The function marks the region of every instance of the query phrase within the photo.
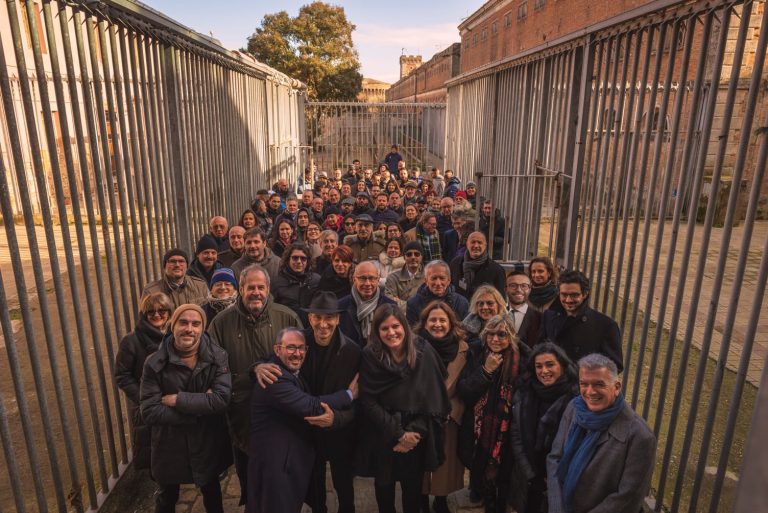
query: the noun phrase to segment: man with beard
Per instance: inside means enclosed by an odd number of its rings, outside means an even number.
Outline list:
[[[190,265],[187,274],[196,277],[205,281],[208,287],[215,270],[223,267],[217,260],[218,250],[218,246],[215,239],[210,235],[206,234],[198,241],[195,253],[196,257]]]
[[[562,274],[559,281],[559,298],[562,305],[562,310],[551,309],[544,312],[542,336],[543,340],[553,342],[563,348],[571,360],[575,362],[588,354],[599,353],[608,357],[615,363],[620,373],[623,369],[623,356],[620,330],[615,320],[587,306],[590,289],[589,279],[580,271],[569,271]]]
[[[434,260],[426,265],[424,269],[425,283],[419,287],[415,295],[407,301],[406,310],[407,319],[410,325],[414,326],[418,323],[421,312],[428,303],[437,300],[443,301],[449,305],[459,319],[463,319],[469,314],[469,304],[466,298],[456,292],[455,288],[451,283],[451,272],[448,264],[440,260]]]
[[[397,213],[388,207],[388,203],[389,199],[386,193],[381,192],[376,197],[376,209],[371,217],[376,224],[381,223],[398,223],[399,217]]]
[[[355,267],[353,276],[351,294],[339,300],[339,309],[343,311],[340,327],[341,331],[361,347],[365,347],[370,332],[372,319],[376,308],[382,304],[395,303],[392,299],[388,298],[379,287],[380,273],[375,263],[371,261],[363,261]]]
[[[444,233],[452,228],[452,221],[451,217],[453,212],[454,200],[448,196],[440,200],[440,212],[437,216],[437,228],[440,233]]]
[[[505,290],[504,276],[505,276],[503,268],[491,258],[487,250],[487,243],[485,235],[481,232],[472,232],[467,239],[467,250],[465,254],[454,258],[450,264],[452,282],[457,291],[469,300],[479,286],[486,283],[492,285],[503,295]]]
[[[267,202],[267,213],[268,217],[272,219],[273,222],[282,212],[284,206],[281,198],[279,194],[273,193],[269,198]]]
[[[250,265],[257,264],[266,270],[272,280],[277,276],[280,262],[280,258],[273,254],[266,241],[265,236],[258,228],[254,227],[246,231],[244,238],[245,247],[243,256],[232,264],[232,270],[238,280],[243,269]]]
[[[244,250],[244,240],[245,228],[236,225],[230,228],[228,236],[229,242],[229,249],[225,251],[218,253],[217,260],[225,267],[231,267],[234,262],[243,256]]]
[[[446,262],[451,262],[455,257],[464,255],[466,251],[466,243],[469,233],[471,233],[473,227],[471,222],[467,219],[464,212],[453,212],[451,215],[451,229],[440,233],[440,238],[441,250],[443,257]]]
[[[301,328],[302,324],[296,314],[287,307],[274,303],[270,295],[270,277],[265,269],[255,264],[244,268],[239,277],[240,289],[240,297],[235,306],[226,309],[216,316],[207,331],[213,340],[228,352],[232,377],[232,397],[227,413],[230,436],[232,440],[235,467],[241,486],[241,504],[245,504],[247,493],[247,478],[250,423],[250,400],[252,389],[250,375],[254,364],[270,357],[273,343],[279,331],[289,327]]]
[[[558,292],[556,284],[558,280],[558,272],[551,259],[545,256],[539,256],[531,259],[528,269],[532,285],[532,289],[529,298],[529,302],[533,308],[541,312],[551,308],[555,308],[560,309],[561,307],[557,300]]]
[[[423,256],[422,258],[421,247],[415,240],[406,244],[403,250],[403,254],[405,258],[405,264],[402,269],[387,276],[385,283],[385,291],[386,295],[397,302],[401,309],[405,310],[406,302],[415,294],[417,290],[424,282],[424,276],[422,268]]]
[[[425,262],[430,262],[434,260],[438,260],[442,258],[440,238],[437,228],[437,219],[435,214],[431,212],[426,212],[422,214],[416,227],[408,231],[404,234],[404,238],[408,241],[417,241],[421,245],[423,258]]]
[[[368,260],[378,260],[380,254],[385,248],[384,242],[376,238],[373,232],[373,219],[367,213],[356,217],[355,225],[356,227],[356,235],[351,237],[345,242],[352,250],[355,262],[362,262]]]
[[[536,344],[540,337],[542,314],[530,306],[528,302],[528,298],[531,288],[531,283],[529,278],[524,272],[518,271],[514,271],[507,276],[505,289],[508,302],[508,313],[512,321],[516,333],[519,339],[531,348]]]
[[[175,248],[166,252],[163,258],[164,274],[162,278],[147,284],[142,293],[142,298],[156,292],[161,292],[167,295],[171,300],[174,311],[179,305],[187,303],[201,304],[206,298],[208,294],[208,286],[204,280],[187,274],[188,260],[187,254],[181,249]]]
[[[326,395],[345,389],[355,378],[360,365],[361,349],[338,329],[341,311],[338,307],[336,296],[331,292],[320,291],[306,309],[310,328],[303,331],[308,349],[306,359],[298,375],[307,385],[307,392],[314,396]],[[353,462],[356,438],[353,409],[338,411],[325,407],[322,415],[305,420],[320,429],[314,430],[316,458],[307,500],[314,513],[323,513],[327,512],[326,499],[326,462],[330,462],[332,479],[339,503],[338,513],[354,513]],[[282,373],[279,365],[266,363],[256,367],[256,374],[260,385],[266,388],[273,384]]]

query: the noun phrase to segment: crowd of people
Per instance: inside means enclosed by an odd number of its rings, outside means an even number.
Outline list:
[[[194,483],[201,491],[206,512],[223,512],[220,478],[234,465],[245,511],[252,513],[298,513],[306,502],[315,513],[326,511],[326,473],[328,466],[341,513],[355,512],[354,476],[373,477],[378,512],[395,513],[395,484],[400,483],[403,513],[450,511],[447,496],[468,486],[471,499],[490,512],[639,512],[651,481],[656,441],[643,419],[624,401],[621,384],[622,344],[617,322],[589,306],[590,282],[579,270],[559,271],[545,255],[505,268],[499,264],[506,223],[491,203],[478,197],[476,185],[434,168],[423,178],[418,167],[409,170],[395,146],[377,170],[362,168],[357,160],[346,171],[307,173],[293,189],[284,178],[262,191],[233,224],[216,215],[190,255],[178,247],[165,252],[162,277],[144,286],[137,325],[120,343],[115,370],[131,416],[134,466],[148,469],[157,484],[156,513],[174,512],[180,484]]]

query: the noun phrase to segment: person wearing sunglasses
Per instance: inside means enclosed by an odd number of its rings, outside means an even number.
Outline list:
[[[529,351],[525,345],[519,343],[509,316],[504,313],[489,318],[480,334],[481,345],[471,345],[467,355],[467,363],[457,384],[457,395],[462,399],[466,408],[462,421],[459,442],[459,458],[470,470],[470,492],[474,499],[482,499],[486,513],[497,513],[506,512],[512,462],[510,457],[509,432],[512,402],[519,374],[525,367]]]
[[[417,241],[413,241],[406,244],[403,249],[403,253],[405,264],[399,271],[391,273],[387,277],[385,283],[385,291],[386,295],[394,300],[405,311],[407,302],[416,292],[424,282],[424,275],[422,265],[423,259],[421,246]]]
[[[139,320],[134,330],[126,335],[120,342],[115,364],[115,381],[126,397],[127,410],[132,429],[131,433],[135,468],[140,469],[150,468],[150,449],[149,428],[145,426],[139,413],[139,391],[144,362],[148,355],[156,351],[166,333],[167,326],[174,307],[169,297],[161,292],[154,292],[142,298],[139,308]]]
[[[303,325],[307,324],[306,314],[301,309],[307,307],[318,288],[320,277],[317,273],[311,272],[310,265],[311,252],[305,244],[294,243],[286,248],[282,258],[278,273],[271,288],[275,302],[289,308],[298,313]]]

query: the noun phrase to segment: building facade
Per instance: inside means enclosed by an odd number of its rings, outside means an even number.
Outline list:
[[[460,73],[461,47],[459,43],[455,43],[442,51],[436,54],[428,61],[421,65],[421,56],[401,56],[400,60],[401,78],[387,91],[386,102],[416,102],[445,103],[447,96],[446,82]],[[419,63],[418,67],[413,67],[415,63]]]

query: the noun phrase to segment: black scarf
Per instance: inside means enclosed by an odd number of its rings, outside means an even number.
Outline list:
[[[298,273],[286,265],[282,270],[283,273],[292,280],[293,280],[301,284],[307,279],[307,272]]]
[[[464,279],[468,287],[474,282],[476,273],[480,268],[487,264],[489,256],[487,252],[484,252],[480,257],[472,259],[467,251],[464,256],[462,267]]]
[[[307,384],[310,392],[314,395],[319,395],[323,393],[323,384],[325,379],[329,372],[329,366],[332,359],[339,351],[340,347],[340,337],[338,327],[334,333],[331,341],[324,351],[318,351],[319,345],[316,341],[313,333],[306,333],[306,340],[308,347],[308,351],[304,362],[300,372],[301,376]]]
[[[532,451],[531,457],[537,452],[548,451],[554,434],[547,435],[548,431],[556,431],[562,411],[569,401],[575,394],[575,385],[563,374],[555,383],[549,386],[542,385],[535,376],[531,377],[527,384],[528,390],[524,390],[521,408],[521,421],[523,425],[522,436],[525,447]],[[564,396],[568,399],[562,402],[562,409],[554,414],[554,418],[544,422],[544,418],[555,403]],[[553,426],[548,425],[554,422],[558,423]]]
[[[420,329],[419,335],[434,348],[443,363],[446,367],[455,360],[459,349],[459,341],[453,333],[450,334],[440,339],[437,339],[430,335],[426,329]]]
[[[541,307],[550,302],[553,301],[558,292],[555,285],[551,280],[544,285],[539,287],[532,287],[529,297],[530,302],[537,307]]]
[[[147,354],[150,354],[156,351],[166,333],[160,331],[149,323],[147,319],[141,316],[135,330],[135,334],[146,350]]]

